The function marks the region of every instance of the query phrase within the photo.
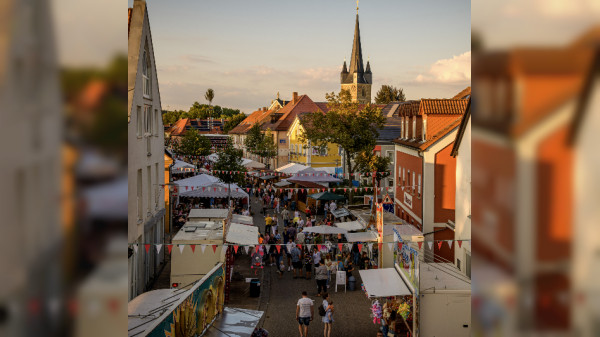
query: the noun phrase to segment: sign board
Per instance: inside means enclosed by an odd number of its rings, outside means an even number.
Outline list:
[[[404,192],[404,203],[412,209],[412,196],[406,192]]]
[[[377,203],[376,206],[376,219],[377,229],[379,233],[380,238],[381,237],[383,230],[383,204],[381,203]]]
[[[393,204],[393,202],[389,195],[389,194],[386,193],[386,194],[383,199],[383,204]]]
[[[336,276],[336,284],[339,285],[346,285],[346,272],[344,271],[337,271]]]

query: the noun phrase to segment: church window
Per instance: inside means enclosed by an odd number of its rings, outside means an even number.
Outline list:
[[[142,76],[143,84],[142,82],[143,90],[143,96],[149,98],[151,97],[151,74],[150,76],[151,69],[151,65],[148,47],[147,42],[143,52],[142,65]]]

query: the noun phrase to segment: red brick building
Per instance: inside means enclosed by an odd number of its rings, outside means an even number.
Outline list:
[[[467,105],[468,99],[457,99],[425,99],[403,103],[399,109],[399,116],[401,120],[401,136],[395,140],[395,213],[409,224],[413,225],[423,232],[426,241],[437,240],[454,240],[453,228],[455,204],[456,160],[451,154],[456,132]],[[424,248],[426,258],[431,261],[435,253],[436,261],[454,262],[454,248],[444,244],[440,249],[437,245],[433,245],[433,255],[427,244]]]

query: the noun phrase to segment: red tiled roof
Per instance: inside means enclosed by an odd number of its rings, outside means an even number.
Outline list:
[[[471,88],[470,86],[466,88],[453,97],[451,98],[454,99],[464,99],[471,95]]]
[[[404,102],[399,106],[397,114],[399,116],[413,116],[418,114],[419,113],[420,101],[406,101],[408,102]]]
[[[248,132],[252,126],[256,123],[264,123],[271,114],[275,112],[274,110],[270,110],[264,111],[262,109],[253,112],[248,116],[238,125],[228,132],[231,134],[244,134]]]
[[[169,130],[170,134],[173,136],[179,136],[184,134],[186,129],[186,125],[191,125],[190,120],[189,118],[185,118],[177,121]]]
[[[438,131],[431,136],[428,136],[425,142],[418,140],[406,140],[398,138],[399,139],[394,140],[395,143],[409,147],[414,148],[421,150],[425,150],[439,140],[459,126],[462,116],[454,116],[454,120],[448,123],[439,124],[435,129]],[[428,125],[428,130],[430,129]]]
[[[287,131],[295,119],[298,114],[306,112],[313,112],[322,111],[317,104],[316,104],[306,95],[300,95],[296,103],[292,101],[276,112],[283,114],[278,120],[273,123],[268,122],[263,125],[261,129],[265,130],[268,128],[274,131]]]
[[[465,111],[468,100],[466,99],[422,99],[419,109],[419,115],[426,114],[458,114],[462,115]]]

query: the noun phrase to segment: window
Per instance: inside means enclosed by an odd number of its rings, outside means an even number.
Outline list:
[[[425,118],[423,118],[422,131],[422,139],[424,142],[427,138],[426,134],[427,128],[427,119]]]
[[[142,194],[142,170],[138,168],[137,175],[137,216],[139,221],[143,218],[142,209],[143,211],[143,206],[142,201],[143,203]]]
[[[391,163],[395,162],[394,161],[393,151],[387,151],[387,154],[389,158]]]
[[[160,186],[158,185],[160,184],[159,179],[159,170],[158,163],[155,163],[155,182],[154,186],[155,194],[155,209],[158,209],[159,201],[159,195],[160,195],[159,191]]]
[[[405,136],[404,138],[408,139],[409,137],[408,122],[409,124],[409,117],[406,117],[405,122]]]
[[[414,139],[416,139],[416,123],[417,117],[415,116],[413,116],[413,120],[412,137]]]
[[[457,267],[460,271],[461,269],[461,260],[459,259],[457,259]]]
[[[141,106],[137,106],[136,117],[137,136],[140,137],[143,135],[143,117],[142,113]]]
[[[147,98],[151,98],[151,79],[150,72],[151,66],[149,53],[148,46],[147,42],[143,53],[142,66],[143,67],[142,72],[142,76],[143,96]]]
[[[406,183],[406,172],[405,168],[402,168],[402,184],[405,185]]]
[[[394,186],[394,182],[393,179],[388,179],[388,185],[389,187],[393,187]]]
[[[150,212],[151,209],[150,206],[152,203],[152,191],[151,170],[151,166],[147,166],[147,192],[147,212]]]
[[[148,136],[151,135],[152,131],[152,121],[151,106],[145,105],[144,108],[144,136]]]
[[[415,190],[415,172],[413,172],[412,175],[412,191],[414,194]]]
[[[421,194],[421,174],[419,174],[418,177],[418,195],[420,198]]]
[[[404,117],[401,117],[401,138],[404,138]]]
[[[157,137],[158,137],[160,123],[160,119],[158,118],[161,118],[160,114],[156,108],[154,111],[154,116],[153,131],[153,135]]]

